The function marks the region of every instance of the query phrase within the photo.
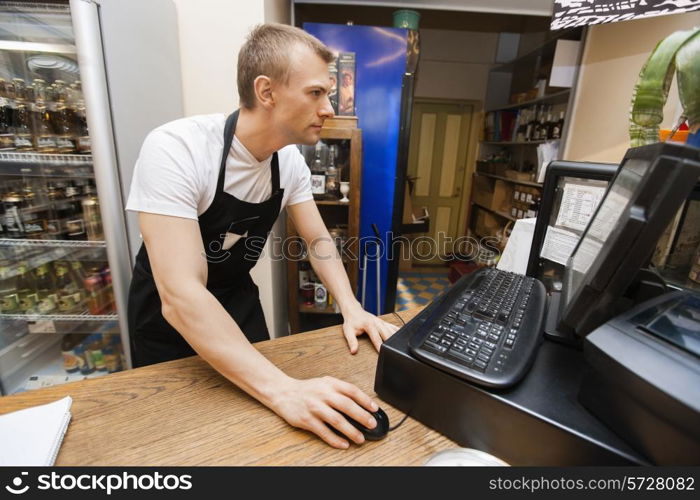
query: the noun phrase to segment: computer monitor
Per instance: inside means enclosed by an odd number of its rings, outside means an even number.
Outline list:
[[[594,212],[607,189],[609,181],[613,178],[618,168],[618,164],[606,163],[581,162],[558,160],[548,164],[543,185],[540,207],[533,235],[526,274],[541,281],[549,294],[560,291],[563,280],[566,263]]]
[[[565,269],[561,298],[558,305],[558,330],[582,337],[632,304],[624,295],[640,270],[648,261],[661,234],[694,187],[700,176],[700,149],[677,143],[657,143],[628,150],[615,176],[568,261]]]

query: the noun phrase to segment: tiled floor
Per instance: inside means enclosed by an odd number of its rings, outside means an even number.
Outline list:
[[[438,272],[407,272],[401,273],[397,283],[397,290],[396,311],[399,311],[428,304],[438,295],[448,288],[450,285],[447,275],[447,270]]]

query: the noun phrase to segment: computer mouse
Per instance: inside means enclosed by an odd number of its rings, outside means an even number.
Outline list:
[[[378,424],[373,429],[369,429],[344,413],[340,412],[348,421],[352,425],[360,431],[366,440],[371,441],[375,441],[385,438],[389,430],[389,419],[385,412],[380,408],[376,411],[371,413]],[[335,432],[343,437],[347,437],[334,428],[330,428]]]

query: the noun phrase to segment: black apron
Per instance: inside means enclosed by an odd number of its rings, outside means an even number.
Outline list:
[[[284,190],[280,189],[278,155],[274,153],[271,164],[272,193],[269,199],[261,203],[251,203],[240,200],[223,191],[227,159],[235,131],[238,115],[238,110],[227,118],[224,133],[224,145],[215,196],[210,206],[199,218],[199,227],[207,259],[208,273],[206,288],[213,294],[235,321],[249,340],[255,342],[270,339],[259,298],[258,290],[249,273],[257,261],[270,231],[279,214]],[[187,342],[161,315],[162,304],[153,277],[145,245],[142,244],[137,256],[129,292],[128,309],[128,321],[130,333],[133,365],[137,367],[182,358],[196,354]],[[226,233],[242,235],[229,249],[223,249]]]

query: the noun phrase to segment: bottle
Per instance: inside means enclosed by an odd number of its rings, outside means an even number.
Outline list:
[[[91,141],[88,129],[85,106],[84,101],[79,100],[76,107],[76,149],[79,154],[91,154]]]
[[[321,158],[322,143],[318,142],[315,147],[315,156],[311,166],[311,188],[314,198],[321,199],[325,196],[326,190],[326,177]]]
[[[18,96],[16,100],[16,105],[14,123],[14,146],[16,151],[24,152],[33,150],[31,123],[30,111],[26,103],[23,98],[21,100]]]
[[[26,262],[21,262],[18,266],[17,271],[18,275],[16,283],[17,290],[17,294],[19,301],[19,310],[23,313],[29,313],[33,312],[38,303],[38,298],[36,290],[37,286],[35,279],[30,271]]]
[[[339,199],[339,172],[335,165],[336,146],[334,145],[329,148],[329,164],[326,173],[326,196],[331,199]]]
[[[300,261],[298,266],[299,286],[300,290],[306,284],[310,282],[310,276],[309,271],[310,263],[306,261]]]
[[[75,185],[74,181],[70,181],[66,187],[65,192],[65,197],[61,212],[61,216],[64,220],[66,238],[70,240],[85,240],[87,237],[86,229],[82,211],[82,205],[79,196],[79,190]]]
[[[11,190],[2,197],[3,212],[3,225],[6,237],[11,238],[24,238],[24,228],[20,214],[20,210],[23,206],[24,200],[22,196],[18,191]]]
[[[43,264],[35,269],[36,291],[39,303],[38,304],[38,309],[41,314],[49,314],[56,311],[58,308],[58,295],[56,283],[54,276],[50,273],[48,264]]]
[[[86,351],[92,359],[95,371],[107,371],[107,367],[105,361],[102,349],[102,343],[99,334],[91,334],[86,340]]]
[[[8,94],[8,84],[5,79],[0,78],[0,151],[9,151],[14,150],[14,136],[12,128],[13,110],[12,103]]]
[[[86,234],[88,240],[101,240],[104,238],[100,212],[99,199],[95,194],[94,189],[89,183],[86,187],[86,191],[87,197],[82,200],[82,211]]]
[[[75,355],[79,358],[80,362],[80,373],[84,375],[88,375],[94,372],[95,369],[92,357],[90,355],[85,346],[85,342],[84,341],[74,348]]]
[[[63,335],[61,346],[64,370],[68,373],[75,373],[81,370],[82,366],[85,362],[75,351],[75,349],[79,344],[81,339],[80,335],[72,334]]]
[[[87,298],[87,306],[90,314],[97,315],[101,314],[104,307],[104,297],[102,291],[103,286],[100,274],[99,267],[94,266],[89,269],[83,283]]]
[[[66,314],[82,312],[84,305],[84,292],[79,285],[71,275],[69,265],[65,262],[57,262],[54,264],[56,275],[56,283],[59,300],[58,305],[59,311]]]
[[[35,150],[40,153],[53,154],[58,152],[57,145],[57,138],[51,126],[49,114],[44,101],[39,99],[33,106],[33,128],[34,134],[33,141]]]
[[[560,111],[559,120],[553,125],[552,130],[552,139],[560,139],[563,128],[564,122],[564,111]]]
[[[76,138],[75,125],[73,118],[73,112],[66,100],[66,95],[65,82],[56,79],[56,106],[55,110],[56,116],[57,150],[59,154],[72,154],[76,152],[75,136]]]
[[[0,264],[0,313],[7,314],[16,314],[20,312],[19,305],[19,298],[17,292],[17,278],[12,271],[9,261],[2,261]]]

